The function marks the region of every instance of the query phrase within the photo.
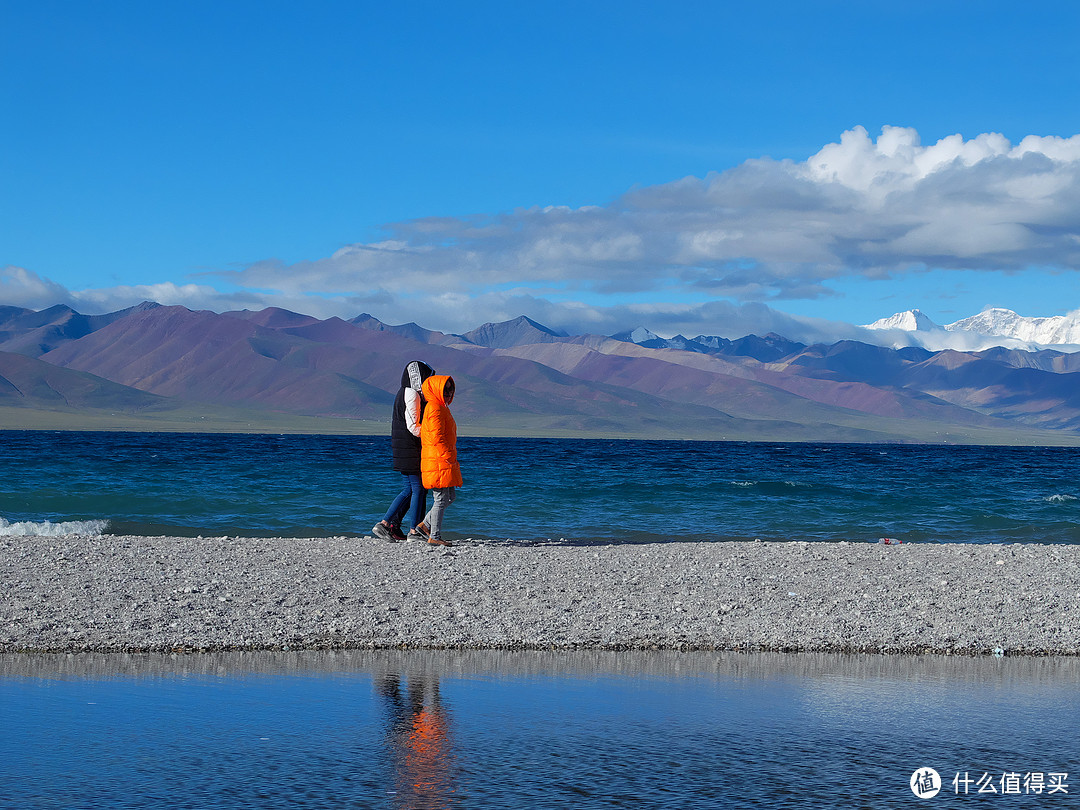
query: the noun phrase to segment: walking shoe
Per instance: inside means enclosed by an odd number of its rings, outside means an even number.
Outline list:
[[[401,531],[400,527],[395,525],[391,524],[389,530],[391,536],[393,540],[401,542],[406,540],[406,535]]]
[[[393,542],[395,539],[392,534],[390,527],[383,521],[381,521],[372,527],[372,533],[377,537],[381,539]]]
[[[427,528],[422,522],[409,531],[407,539],[411,541],[415,540],[428,541],[430,538]]]
[[[452,546],[451,542],[440,537],[433,537],[428,538],[427,542],[429,545],[438,546]]]

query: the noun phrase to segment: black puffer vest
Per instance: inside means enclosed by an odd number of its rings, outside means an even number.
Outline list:
[[[432,368],[421,361],[412,361],[406,367],[402,376],[402,385],[397,394],[393,407],[391,429],[391,442],[393,461],[393,469],[404,474],[420,475],[420,439],[412,434],[407,427],[405,415],[405,393],[407,388],[411,388],[419,394],[423,381],[434,373]],[[419,403],[421,417],[425,404],[421,397]]]

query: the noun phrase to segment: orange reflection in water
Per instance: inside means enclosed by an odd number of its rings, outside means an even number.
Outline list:
[[[388,674],[379,679],[378,688],[389,714],[387,741],[395,773],[395,806],[403,810],[443,810],[452,806],[455,790],[453,779],[454,763],[450,730],[450,715],[442,702],[437,678],[432,675],[409,675],[407,690],[402,691],[400,675]]]

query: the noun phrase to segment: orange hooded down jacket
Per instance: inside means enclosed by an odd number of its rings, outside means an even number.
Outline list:
[[[428,489],[462,486],[462,479],[456,453],[456,424],[446,401],[447,388],[453,391],[453,379],[446,375],[434,375],[423,381],[422,392],[426,403],[421,424],[421,473],[423,486]]]

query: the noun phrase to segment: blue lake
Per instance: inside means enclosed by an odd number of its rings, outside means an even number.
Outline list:
[[[1080,659],[962,658],[692,653],[442,653],[417,651],[148,656],[0,656],[0,809],[107,808],[542,808],[904,807],[925,804],[1066,807],[1080,790]],[[447,516],[446,534],[520,543],[765,540],[872,541],[885,535],[909,542],[1080,542],[1080,449],[563,440],[461,439],[460,454],[467,484]],[[385,437],[258,436],[0,432],[0,532],[41,535],[94,531],[137,534],[322,536],[366,534],[400,488]],[[940,794],[918,799],[909,781],[932,768],[940,775]]]
[[[190,656],[0,655],[0,807],[11,810],[101,808],[725,808],[974,806],[1075,807],[1080,784],[1080,659],[682,653],[415,652],[253,653]],[[940,795],[932,799],[917,798],[910,780],[930,767],[939,774]]]
[[[446,518],[446,536],[517,542],[602,543],[707,540],[767,540],[874,541],[884,536],[908,542],[1080,542],[1080,448],[1041,448],[462,438],[458,448],[466,484]],[[0,431],[0,532],[38,534],[104,531],[115,534],[167,535],[318,536],[368,534],[401,487],[401,476],[390,469],[388,437],[102,433]]]

